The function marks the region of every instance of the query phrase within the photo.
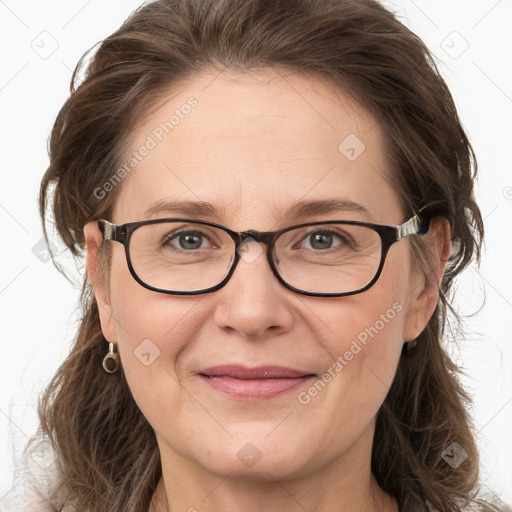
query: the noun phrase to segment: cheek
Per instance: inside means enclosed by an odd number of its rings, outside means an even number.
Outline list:
[[[176,396],[175,390],[180,384],[179,366],[182,354],[189,350],[202,323],[195,308],[202,299],[197,297],[180,297],[156,293],[141,286],[134,280],[127,269],[122,268],[112,274],[111,285],[111,301],[112,313],[115,320],[118,348],[124,372],[134,398],[145,414],[155,401],[156,394],[169,397]]]
[[[376,288],[373,294],[369,292],[364,301],[354,298],[341,305],[335,315],[324,316],[325,323],[331,326],[334,333],[325,344],[325,348],[333,362],[326,371],[331,374],[335,372],[336,376],[332,381],[338,380],[338,391],[358,394],[365,400],[365,391],[372,390],[367,396],[382,395],[377,388],[382,386],[384,394],[391,384],[403,343],[404,305],[400,299],[389,297],[388,293],[380,294]],[[351,401],[356,402],[352,396]]]
[[[316,460],[329,460],[342,453],[349,453],[361,438],[365,444],[371,445],[374,420],[387,394],[395,373],[401,351],[401,332],[403,320],[403,310],[399,301],[392,300],[387,293],[381,293],[376,289],[359,296],[347,297],[328,309],[323,306],[321,318],[335,333],[324,338],[322,350],[330,356],[325,361],[322,374],[298,395],[300,425],[311,424],[306,441],[315,447]]]
[[[372,422],[386,396],[394,377],[403,346],[403,330],[406,307],[407,275],[389,265],[379,281],[369,290],[361,294],[339,299],[316,310],[324,329],[327,325],[331,334],[324,339],[324,348],[329,354],[330,362],[316,383],[306,390],[299,399],[317,418],[335,427],[331,432],[333,445],[355,439],[365,427]],[[342,425],[346,436],[341,440],[338,429]],[[311,309],[315,311],[315,304],[311,303]]]
[[[147,340],[154,344],[158,350],[163,351],[163,339],[167,340],[171,337],[176,341],[169,348],[170,352],[179,351],[184,329],[189,329],[189,335],[193,335],[192,326],[186,318],[201,298],[195,297],[181,297],[157,293],[141,286],[132,276],[129,271],[123,254],[117,254],[112,268],[110,298],[112,312],[117,328],[117,338],[120,352],[125,355],[125,363],[129,366],[133,363],[128,356],[130,351],[137,351],[140,344]]]
[[[380,366],[385,366],[390,360],[394,360],[400,352],[403,342],[403,331],[407,306],[407,293],[410,274],[404,270],[408,268],[406,259],[390,258],[376,284],[365,292],[343,298],[331,303],[326,302],[322,309],[316,310],[323,324],[328,327],[331,335],[326,337],[330,354],[343,357],[345,362],[354,363],[350,366],[360,366],[371,363]],[[313,302],[310,309],[315,309]]]

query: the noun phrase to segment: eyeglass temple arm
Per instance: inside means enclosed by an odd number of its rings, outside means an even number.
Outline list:
[[[105,220],[98,220],[98,226],[103,235],[104,241],[108,240],[109,241],[116,241],[122,243],[124,242],[124,233],[120,233],[117,226]]]
[[[421,218],[416,214],[400,226],[397,226],[397,230],[396,241],[400,240],[405,237],[412,234],[425,234],[429,231],[430,219]]]

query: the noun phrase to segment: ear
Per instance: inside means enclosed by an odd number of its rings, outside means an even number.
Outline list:
[[[84,232],[86,244],[86,269],[88,277],[91,282],[98,308],[101,326],[103,334],[107,341],[112,342],[116,342],[116,336],[115,323],[112,315],[110,301],[105,276],[103,275],[100,258],[99,249],[103,242],[103,236],[98,226],[97,221],[91,221],[84,226]]]
[[[428,276],[419,268],[416,269],[411,280],[404,327],[404,341],[414,341],[424,329],[435,310],[439,296],[439,288],[451,250],[451,231],[447,219],[440,217],[431,220],[429,232],[424,236],[426,244],[426,255],[431,272]]]

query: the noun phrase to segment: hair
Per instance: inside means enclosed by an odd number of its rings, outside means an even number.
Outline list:
[[[474,259],[479,260],[483,229],[481,214],[472,194],[477,162],[450,93],[437,68],[433,57],[422,41],[376,0],[160,0],[145,4],[132,13],[116,32],[102,41],[78,82],[88,51],[79,60],[71,81],[71,94],[56,117],[49,143],[50,163],[40,186],[40,211],[46,238],[50,211],[60,237],[75,257],[81,257],[85,243],[83,229],[88,221],[110,217],[120,186],[99,197],[94,192],[119,168],[133,127],[175,87],[204,70],[246,70],[269,68],[307,74],[334,83],[375,116],[385,138],[392,178],[406,215],[423,209],[430,217],[443,216],[450,224],[453,247],[440,287],[440,297],[435,311],[413,350],[402,355],[393,384],[378,414],[372,454],[372,471],[382,489],[397,500],[401,510],[424,510],[426,501],[440,512],[460,511],[478,492],[478,456],[469,414],[470,400],[458,381],[460,371],[448,355],[442,343],[454,278]],[[74,345],[40,400],[39,411],[42,432],[48,436],[58,456],[59,484],[51,499],[52,510],[61,510],[68,505],[92,511],[147,511],[161,475],[160,457],[153,430],[134,401],[122,371],[110,376],[100,368],[107,345],[100,326],[98,308],[88,280],[84,278],[81,299],[82,317]],[[442,459],[443,451],[455,441],[469,454],[456,471]],[[417,260],[421,260],[419,241],[412,248]],[[498,510],[479,500],[482,510]]]

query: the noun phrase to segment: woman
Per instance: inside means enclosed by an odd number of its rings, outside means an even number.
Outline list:
[[[87,68],[86,77],[61,110],[51,135],[50,164],[41,187],[41,215],[51,201],[57,230],[74,255],[87,250],[87,275],[83,295],[84,314],[73,350],[47,390],[40,408],[41,426],[57,455],[57,483],[47,497],[48,510],[126,511],[209,510],[243,511],[310,510],[420,511],[497,510],[477,499],[478,458],[467,412],[468,397],[457,382],[457,368],[440,345],[453,278],[479,253],[483,222],[473,196],[474,154],[457,116],[452,98],[423,43],[374,0],[260,2],[243,0],[159,0],[137,10],[117,32],[103,42]]]

